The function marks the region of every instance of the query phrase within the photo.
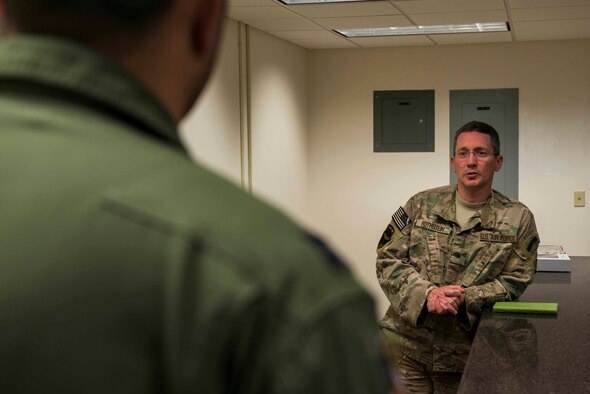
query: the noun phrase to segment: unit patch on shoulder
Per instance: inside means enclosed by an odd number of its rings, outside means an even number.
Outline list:
[[[540,242],[537,236],[534,236],[532,240],[529,243],[526,250],[530,252],[535,244]]]
[[[348,268],[341,258],[335,254],[333,250],[329,248],[321,238],[311,233],[307,233],[307,236],[311,243],[315,245],[321,252],[325,258],[325,260],[335,267],[348,270]]]
[[[379,249],[389,241],[393,235],[395,231],[392,225],[388,224],[387,228],[386,228],[381,237],[378,244],[378,249]]]

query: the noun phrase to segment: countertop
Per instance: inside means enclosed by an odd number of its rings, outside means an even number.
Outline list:
[[[558,302],[558,312],[556,316],[548,316],[528,314],[495,314],[488,310],[483,312],[463,376],[459,392],[468,394],[505,393],[590,393],[590,257],[572,257],[571,273],[537,273],[532,283],[518,300],[534,302]]]

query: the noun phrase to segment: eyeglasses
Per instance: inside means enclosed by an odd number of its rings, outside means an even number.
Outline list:
[[[466,160],[472,152],[476,159],[486,159],[491,156],[496,156],[492,153],[482,149],[478,149],[472,151],[466,150],[462,150],[458,152],[457,151],[455,155],[458,159],[462,160]]]

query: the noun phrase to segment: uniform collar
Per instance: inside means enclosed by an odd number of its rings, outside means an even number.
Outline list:
[[[91,100],[119,114],[164,139],[182,148],[178,134],[176,125],[167,111],[143,85],[115,62],[83,45],[63,38],[28,35],[18,35],[4,40],[0,46],[0,81],[30,82],[61,91],[71,92]]]
[[[457,185],[452,185],[445,190],[442,195],[433,208],[433,213],[447,221],[456,223],[456,201]],[[476,218],[481,224],[484,229],[495,229],[496,214],[494,209],[495,199],[496,201],[495,195],[496,191],[492,190],[492,194],[484,206],[480,211],[479,218]]]

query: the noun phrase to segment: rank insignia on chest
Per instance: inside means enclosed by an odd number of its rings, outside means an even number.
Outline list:
[[[479,235],[480,241],[491,242],[495,242],[512,243],[516,242],[516,235],[510,234],[497,233],[488,231],[482,231]]]

